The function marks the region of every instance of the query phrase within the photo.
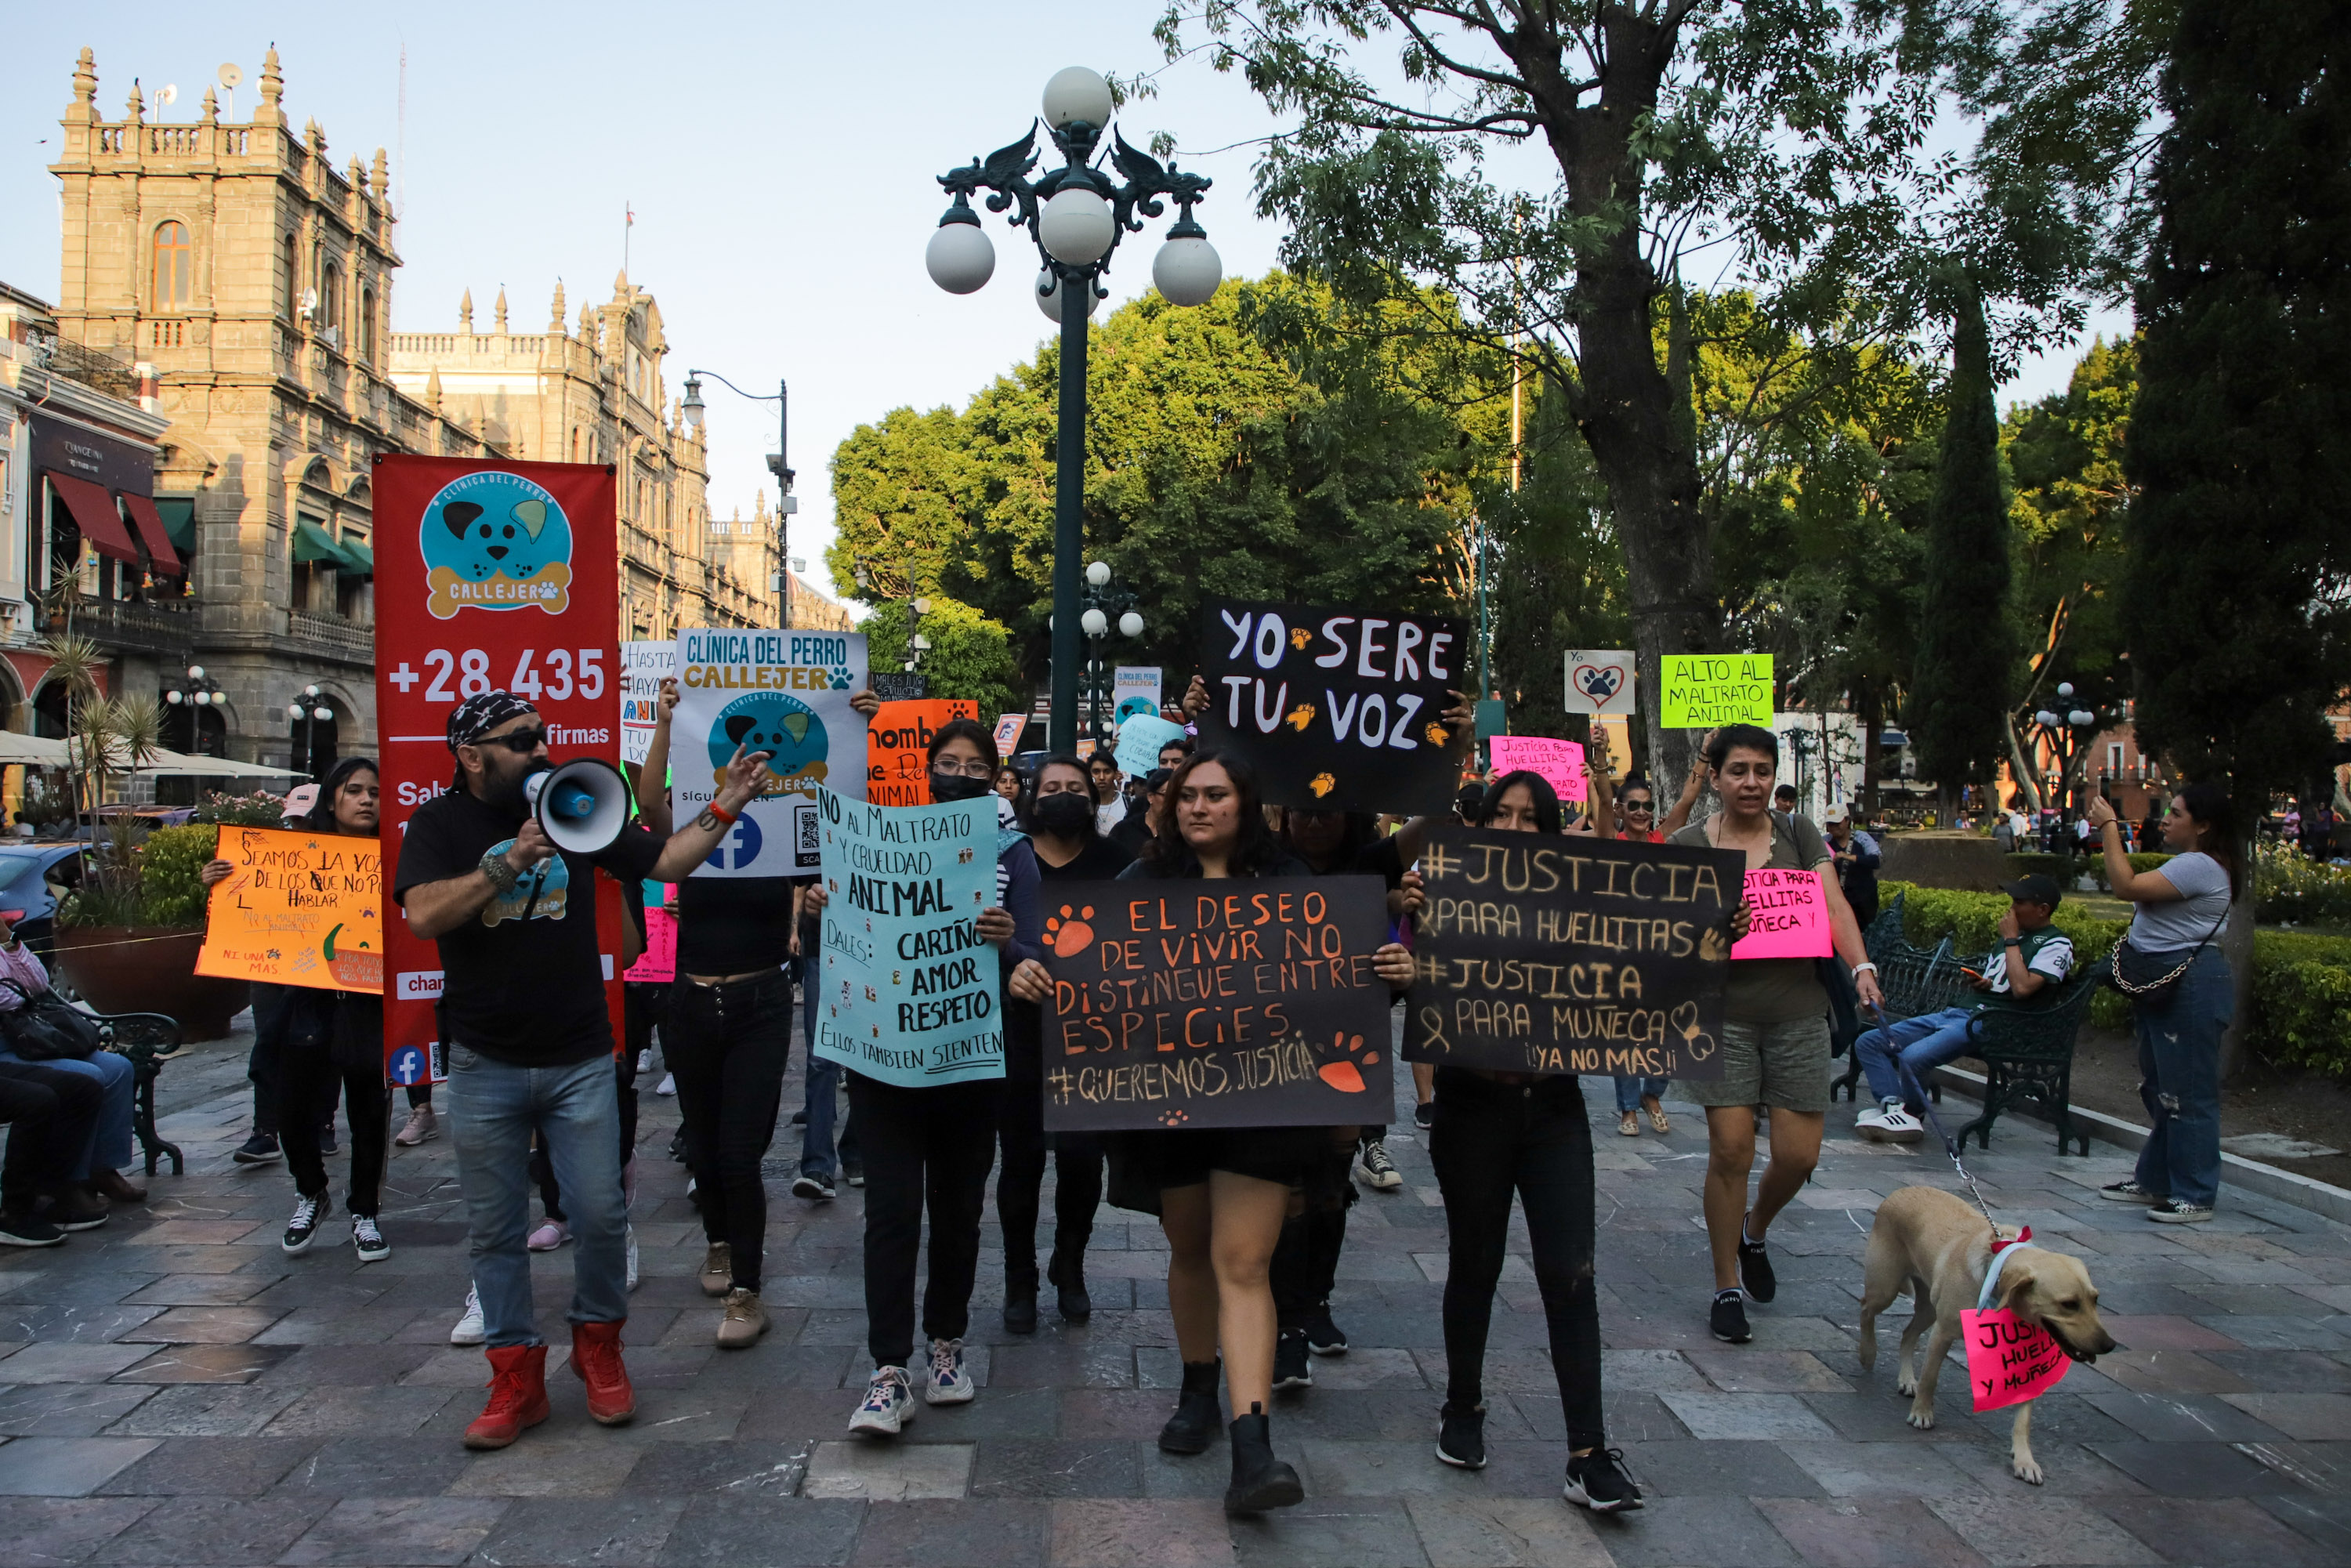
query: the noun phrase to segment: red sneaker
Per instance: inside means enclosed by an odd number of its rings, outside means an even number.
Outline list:
[[[551,1412],[543,1377],[548,1346],[541,1344],[492,1348],[486,1352],[493,1372],[489,1401],[483,1414],[469,1426],[464,1437],[465,1447],[475,1449],[497,1449],[511,1445],[526,1428],[544,1422]]]
[[[622,1361],[621,1333],[626,1320],[574,1324],[571,1366],[586,1386],[589,1413],[600,1424],[613,1426],[627,1423],[635,1412],[633,1391]]]

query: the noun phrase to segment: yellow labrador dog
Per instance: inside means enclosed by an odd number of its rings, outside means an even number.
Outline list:
[[[1922,1429],[1933,1427],[1936,1384],[1946,1356],[1961,1336],[1961,1312],[1975,1307],[1992,1254],[1993,1233],[1982,1216],[1960,1197],[1934,1187],[1914,1185],[1889,1195],[1878,1207],[1865,1255],[1865,1290],[1859,1315],[1859,1360],[1865,1370],[1875,1367],[1877,1316],[1905,1292],[1914,1299],[1914,1315],[1901,1336],[1897,1390],[1914,1397],[1908,1424]],[[2116,1347],[2098,1317],[2096,1291],[2081,1260],[2026,1242],[2005,1267],[1996,1304],[2048,1331],[2069,1358],[2085,1364]],[[2038,1486],[2044,1478],[2029,1444],[2031,1401],[2019,1405],[2011,1431],[2011,1469],[2019,1479]],[[1913,1353],[1928,1322],[1934,1324],[1922,1369],[1913,1372]],[[2011,1240],[2018,1233],[2014,1227],[2000,1227],[1999,1238]]]

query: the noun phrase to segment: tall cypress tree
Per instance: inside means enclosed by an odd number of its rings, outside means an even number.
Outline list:
[[[1905,716],[1924,774],[1947,786],[1986,780],[2005,746],[2003,726],[2015,660],[2015,643],[2008,610],[2011,529],[2000,469],[1999,434],[1988,330],[1981,294],[1972,279],[1960,273],[1955,279],[1952,366],[1928,532],[1917,657]]]
[[[2129,514],[2124,601],[2142,747],[2170,756],[2190,777],[2227,780],[2249,808],[2272,786],[2305,784],[2321,767],[2325,709],[2351,677],[2351,109],[2343,79],[2351,41],[2342,5],[2293,0],[2255,8],[2230,0],[2184,0],[2161,94],[2172,120],[2153,169],[2156,238],[2137,295],[2143,376],[2125,461],[2137,493]]]

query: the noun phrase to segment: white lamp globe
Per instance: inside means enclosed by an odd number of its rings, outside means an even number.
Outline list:
[[[2074,695],[2074,687],[2070,682],[2062,682],[2057,688],[2057,695],[2061,697],[2070,697]]]
[[[1108,123],[1115,107],[1109,82],[1101,74],[1087,68],[1072,66],[1058,72],[1047,82],[1040,103],[1046,122],[1057,131],[1074,121],[1082,121],[1099,130]]]
[[[1098,588],[1107,584],[1112,575],[1112,570],[1106,562],[1097,560],[1089,564],[1085,570],[1087,581]]]
[[[204,677],[204,672],[202,665],[191,665],[187,672],[188,678],[193,681],[202,681]]]
[[[1212,245],[1204,237],[1177,237],[1164,242],[1153,263],[1153,282],[1159,291],[1171,304],[1186,307],[1200,306],[1212,298],[1221,281],[1221,260]]]
[[[2034,716],[2037,723],[2045,727],[2054,728],[2059,723],[2058,716],[2053,710],[2043,709],[2036,712]]]
[[[1128,638],[1139,637],[1143,632],[1144,625],[1143,617],[1136,612],[1129,611],[1122,615],[1119,624],[1122,633]]]
[[[1040,308],[1048,319],[1057,323],[1062,320],[1061,282],[1051,272],[1040,272],[1037,298]],[[1094,310],[1096,299],[1091,287],[1081,287],[1084,302],[1084,314],[1090,318]]]
[[[313,716],[319,722],[330,721],[334,716],[332,711],[326,707],[322,706],[314,710]]]
[[[167,702],[173,706],[180,706],[185,699],[183,694],[176,688],[165,694]]]
[[[2077,727],[2087,727],[2095,723],[2096,716],[2095,713],[2085,709],[2074,709],[2068,716],[2072,724]]]
[[[991,277],[996,256],[991,240],[976,224],[957,222],[944,224],[935,229],[926,246],[925,265],[932,280],[945,291],[958,295],[968,294],[983,287]]]
[[[1038,216],[1038,235],[1046,251],[1056,259],[1073,266],[1095,263],[1110,249],[1115,234],[1115,222],[1109,204],[1091,188],[1074,184],[1058,192],[1044,204]]]
[[[290,719],[299,719],[304,716],[306,710],[300,703],[289,705],[287,711],[287,715]]]
[[[201,690],[193,694],[193,700],[199,706],[209,706],[212,701],[212,693]]]
[[[1091,637],[1099,637],[1104,634],[1108,628],[1108,620],[1103,611],[1091,608],[1084,612],[1081,617],[1081,625],[1085,634]]]

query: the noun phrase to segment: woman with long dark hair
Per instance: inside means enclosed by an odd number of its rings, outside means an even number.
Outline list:
[[[1006,1011],[1006,1077],[998,1128],[1002,1164],[996,1189],[1005,1254],[1004,1326],[1012,1333],[1029,1333],[1036,1329],[1039,1281],[1035,1244],[1048,1144],[1053,1152],[1057,1183],[1052,1251],[1043,1278],[1056,1288],[1057,1308],[1065,1321],[1083,1321],[1092,1307],[1082,1267],[1102,1188],[1103,1147],[1098,1135],[1070,1131],[1047,1134],[1042,1125],[1043,1078],[1041,1017],[1036,1005],[1015,999]],[[1044,894],[1058,883],[1113,879],[1131,861],[1126,852],[1097,832],[1097,810],[1089,766],[1072,754],[1057,754],[1044,758],[1036,768],[1021,810]]]
[[[1267,1271],[1295,1189],[1329,1149],[1352,1145],[1355,1128],[1311,1126],[1155,1131],[1123,1135],[1119,1157],[1136,1166],[1143,1184],[1155,1190],[1170,1249],[1168,1292],[1184,1369],[1179,1405],[1158,1438],[1162,1450],[1186,1455],[1205,1450],[1221,1421],[1217,1388],[1221,1366],[1237,1416],[1230,1423],[1231,1478],[1224,1499],[1228,1513],[1247,1514],[1295,1504],[1304,1498],[1296,1470],[1273,1455],[1269,1417],[1278,1319]],[[1269,827],[1254,773],[1239,759],[1209,753],[1188,757],[1171,778],[1161,830],[1122,880],[1212,880],[1311,874]],[[1398,989],[1410,982],[1409,950],[1388,943],[1374,954],[1374,970]],[[1013,979],[1014,994],[1040,1003],[1050,993],[1050,977],[1040,963],[1020,965]]]
[[[2197,782],[2179,791],[2163,823],[2163,843],[2174,855],[2158,869],[2134,873],[2113,806],[2102,797],[2092,797],[2087,820],[2099,835],[2111,891],[2137,907],[2124,943],[2144,961],[2145,975],[2123,974],[2126,985],[2176,976],[2169,985],[2133,999],[2143,1102],[2152,1127],[2131,1178],[2101,1188],[2106,1199],[2147,1205],[2149,1220],[2174,1225],[2210,1220],[2220,1176],[2219,1064],[2222,1036],[2234,1012],[2233,980],[2218,943],[2241,878],[2233,804],[2221,786]],[[2118,948],[2116,965],[2129,961]]]

